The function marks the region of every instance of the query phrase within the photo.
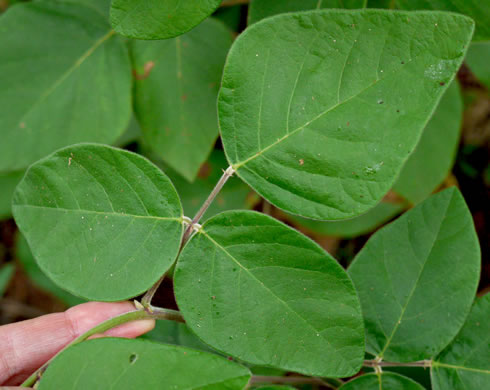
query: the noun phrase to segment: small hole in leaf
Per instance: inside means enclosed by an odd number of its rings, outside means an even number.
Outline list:
[[[129,358],[129,360],[130,364],[134,364],[134,362],[138,359],[138,355],[136,354],[131,354]]]

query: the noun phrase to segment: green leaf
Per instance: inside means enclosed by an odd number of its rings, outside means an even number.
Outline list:
[[[114,142],[114,145],[118,147],[122,147],[126,146],[131,143],[139,141],[142,135],[141,129],[134,115],[132,115],[131,119],[127,128],[123,134]]]
[[[178,390],[201,389],[216,389],[241,390],[246,386],[250,376],[249,369],[216,355],[185,348],[161,344],[139,339],[134,340],[107,338],[86,341],[69,348],[61,354],[49,365],[40,382],[39,390],[55,389],[78,390],[104,390],[109,389],[128,390],[141,389],[150,390],[169,389]]]
[[[381,374],[366,374],[358,377],[348,382],[339,388],[339,390],[380,390],[384,389],[391,390],[424,390],[424,387],[411,379],[398,374],[384,372]]]
[[[223,7],[217,9],[213,16],[218,19],[225,23],[231,30],[235,32],[239,31],[240,27],[243,6],[238,4],[238,5]]]
[[[11,208],[12,196],[16,186],[24,175],[24,171],[20,171],[18,172],[4,173],[0,173],[0,220],[9,218],[12,214]]]
[[[113,0],[111,8],[111,23],[116,32],[131,38],[142,39],[166,39],[175,37],[184,33],[192,29],[214,12],[221,2],[221,0]]]
[[[0,172],[19,170],[59,148],[73,143],[86,141],[108,143],[114,142],[127,126],[131,111],[131,76],[128,52],[120,37],[115,36],[105,18],[97,10],[79,4],[43,1],[17,5],[8,10],[0,19],[0,50],[3,59],[0,63],[0,125],[3,140],[0,144]]]
[[[190,183],[170,168],[167,167],[164,171],[173,182],[181,198],[184,210],[184,214],[191,217],[195,215],[210,193],[228,166],[226,159],[222,151],[218,150],[213,150],[207,162],[204,163],[198,176],[194,182]],[[236,177],[231,177],[208,209],[205,215],[209,217],[223,211],[235,209],[250,209],[257,203],[258,197],[250,191],[249,187]]]
[[[133,64],[138,75],[135,82],[135,111],[142,128],[144,140],[157,155],[189,181],[194,180],[202,163],[206,161],[218,135],[218,125],[216,107],[216,102],[220,80],[226,56],[232,42],[231,33],[222,22],[212,19],[208,19],[190,32],[174,39],[158,41],[132,41],[132,52]]]
[[[147,290],[174,262],[179,248],[182,232],[182,210],[178,196],[170,181],[158,168],[142,157],[136,154],[101,145],[91,144],[80,144],[60,150],[31,166],[15,192],[13,202],[13,213],[20,230],[25,236],[40,267],[54,282],[75,295],[94,300],[115,301],[133,297]]]
[[[477,42],[471,44],[467,53],[465,61],[477,78],[489,89],[490,89],[490,42]]]
[[[229,54],[218,101],[218,110],[223,143],[227,157],[241,178],[271,203],[291,213],[315,219],[344,219],[359,215],[376,205],[391,187],[404,163],[413,149],[433,110],[462,61],[473,30],[473,22],[465,16],[438,12],[419,12],[413,13],[372,10],[352,11],[320,10],[295,14],[278,15],[251,26],[235,42]]]
[[[487,388],[490,381],[490,351],[489,347],[490,329],[490,294],[486,294],[484,297],[478,298],[473,306],[465,324],[457,336],[445,350],[432,362],[431,375],[432,384],[434,390],[457,390],[461,389],[472,390],[479,390]]]
[[[67,292],[59,287],[54,283],[45,275],[37,264],[34,258],[27,242],[23,235],[19,234],[16,241],[16,256],[22,265],[23,269],[27,274],[31,282],[32,282],[39,288],[52,294],[69,306],[74,306],[87,301]]]
[[[460,136],[463,112],[463,103],[457,82],[453,82],[442,98],[435,112],[423,132],[421,138],[414,151],[405,164],[394,186],[393,190],[414,204],[421,202],[426,198],[442,183],[449,173],[453,165]]]
[[[111,0],[42,0],[45,1],[62,2],[67,3],[71,3],[82,4],[92,8],[96,10],[101,14],[108,20],[109,20],[109,14],[111,2]]]
[[[351,281],[340,265],[314,242],[287,226],[263,214],[247,211],[232,211],[222,213],[208,220],[185,247],[179,259],[174,275],[174,286],[177,303],[185,318],[188,326],[206,343],[218,350],[250,363],[285,369],[311,375],[343,377],[355,374],[361,366],[364,352],[363,328],[359,302]]]
[[[404,205],[395,203],[385,202],[381,202],[366,213],[360,216],[351,219],[338,221],[317,221],[309,219],[297,217],[292,217],[293,220],[298,222],[301,226],[305,227],[315,233],[346,238],[353,238],[371,232],[378,227],[384,224],[397,215],[404,209]]]
[[[2,297],[14,273],[15,269],[14,265],[10,263],[4,265],[0,267],[0,298]]]
[[[397,8],[408,10],[438,10],[455,12],[470,16],[475,22],[476,26],[473,40],[478,41],[490,40],[490,25],[489,21],[490,15],[490,1],[474,0],[395,0]]]
[[[469,311],[478,285],[480,268],[480,250],[471,214],[458,190],[451,188],[431,197],[373,235],[351,265],[349,271],[360,297],[365,322],[368,352],[389,361],[405,362],[426,359],[439,353],[459,331]]]
[[[249,8],[248,19],[248,24],[250,25],[268,17],[278,14],[284,13],[326,8],[340,8],[349,9],[364,8],[365,6],[366,0],[279,0],[251,0]]]
[[[155,328],[151,331],[142,337],[167,344],[177,345],[205,351],[211,351],[211,349],[206,345],[192,332],[189,329],[185,324],[173,321],[156,321]]]

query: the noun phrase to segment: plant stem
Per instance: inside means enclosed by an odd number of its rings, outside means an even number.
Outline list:
[[[184,234],[182,242],[182,248],[189,238],[195,225],[199,222],[201,218],[205,213],[213,201],[219,193],[227,181],[236,171],[230,166],[224,172],[222,176],[211,193],[193,219],[191,223],[187,228]]]
[[[419,367],[430,368],[432,364],[432,360],[425,360],[405,363],[397,362],[391,362],[371,360],[365,360],[362,366],[369,367]]]
[[[166,276],[165,272],[156,283],[146,292],[141,301],[141,303],[145,309],[150,309],[151,307],[151,302],[156,292]]]
[[[29,387],[33,386],[55,357],[57,356],[68,348],[79,343],[96,334],[101,333],[128,322],[144,319],[156,319],[171,320],[180,322],[184,322],[182,315],[178,312],[173,310],[160,308],[152,308],[152,312],[145,310],[137,310],[125,313],[107,320],[97,325],[75,339],[63,348],[54,356],[50,359],[21,384],[21,387]]]
[[[324,381],[320,378],[316,377],[290,376],[257,376],[253,375],[248,385],[253,385],[261,383],[289,384],[315,384],[323,386],[331,389],[335,389],[331,385]]]

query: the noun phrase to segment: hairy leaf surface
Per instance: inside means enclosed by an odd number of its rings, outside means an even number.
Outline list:
[[[158,168],[142,157],[132,153],[105,146],[93,144],[80,144],[60,150],[31,166],[17,188],[13,201],[13,211],[15,219],[42,270],[56,283],[73,294],[94,300],[114,301],[133,297],[147,290],[172,264],[176,257],[182,233],[182,210],[178,196],[171,182]]]
[[[378,10],[347,11],[333,10],[320,10],[301,13],[277,15],[252,25],[235,42],[228,56],[218,101],[218,110],[223,143],[227,157],[242,179],[273,204],[289,212],[315,219],[345,219],[361,214],[374,206],[391,187],[404,163],[415,147],[421,133],[439,100],[463,59],[473,31],[473,22],[465,16],[438,12],[393,12]]]
[[[175,37],[189,31],[200,23],[212,13],[218,7],[222,0],[113,0],[111,8],[111,23],[116,32],[131,38],[142,39],[166,39]]]
[[[157,41],[132,41],[132,59],[137,75],[135,83],[135,110],[143,132],[144,141],[159,157],[189,181],[194,180],[202,163],[206,161],[218,135],[218,126],[216,104],[219,85],[226,56],[232,40],[230,31],[220,21],[208,19],[190,32],[173,39]]]
[[[3,140],[0,144],[0,171],[20,170],[57,149],[70,144],[88,141],[93,142],[112,143],[121,135],[129,122],[131,110],[131,76],[128,52],[122,40],[113,33],[105,17],[93,8],[78,4],[46,1],[17,4],[0,17],[0,50],[2,57],[0,64],[0,125]]]
[[[478,390],[485,389],[490,382],[490,350],[489,346],[490,334],[490,294],[488,294],[476,300],[468,317],[465,324],[457,336],[451,343],[432,363],[431,376],[432,385],[434,390],[455,390],[459,389],[474,390]]]
[[[368,352],[389,361],[403,362],[427,359],[439,353],[457,333],[463,324],[470,309],[478,285],[480,268],[480,250],[471,214],[458,190],[451,188],[431,197],[373,235],[351,265],[349,271],[360,297],[365,322]]]
[[[109,389],[128,390],[140,389],[151,390],[169,389],[178,390],[203,389],[215,389],[240,390],[245,387],[251,375],[247,368],[219,356],[186,348],[156,343],[145,340],[133,340],[110,338],[104,338],[84,342],[68,349],[61,354],[49,365],[40,382],[39,390],[55,389],[78,390],[105,390]]]
[[[246,211],[232,211],[219,214],[207,221],[185,247],[178,262],[174,277],[176,299],[189,327],[205,342],[216,349],[250,363],[285,369],[311,375],[343,377],[355,374],[360,368],[364,352],[362,319],[357,295],[349,278],[339,264],[311,240],[276,220],[262,214]]]

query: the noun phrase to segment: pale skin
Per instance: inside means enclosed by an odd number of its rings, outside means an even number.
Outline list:
[[[79,336],[103,321],[127,312],[136,310],[131,302],[108,303],[98,302],[89,302],[71,308],[64,312],[50,314],[33,319],[6,325],[0,327],[0,390],[13,389],[20,389],[20,387],[11,387],[20,385],[24,380],[69,343]],[[115,337],[135,338],[153,329],[156,321],[152,319],[145,319],[126,323],[111,329],[101,335],[91,336],[96,337],[110,336]]]

